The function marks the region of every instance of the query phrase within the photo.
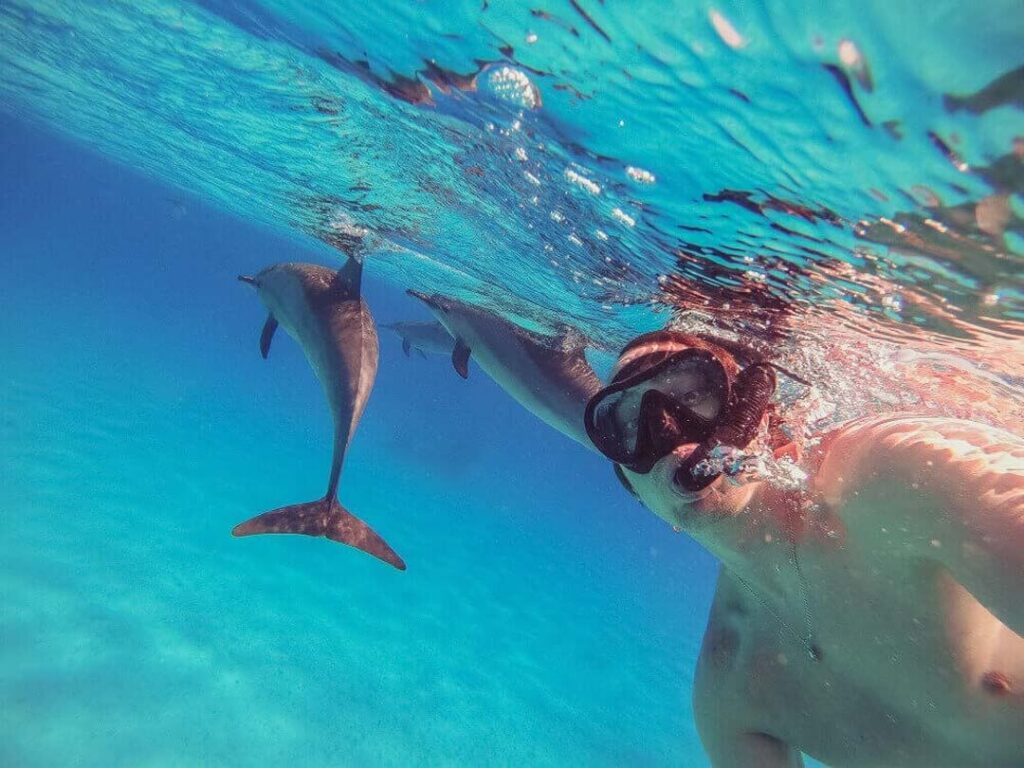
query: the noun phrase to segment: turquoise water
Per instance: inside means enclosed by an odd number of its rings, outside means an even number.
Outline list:
[[[531,325],[549,326],[567,318],[616,349],[640,328],[659,327],[674,309],[701,305],[686,288],[695,281],[728,321],[754,333],[778,315],[778,305],[835,306],[848,323],[902,336],[921,326],[956,337],[988,335],[1024,313],[1020,263],[1024,251],[1019,194],[1013,205],[1017,223],[996,239],[955,222],[955,209],[993,193],[991,166],[1012,153],[1012,137],[1024,134],[1018,84],[998,97],[968,99],[1019,67],[1024,18],[1015,0],[980,3],[939,0],[923,11],[916,3],[683,2],[665,14],[662,2],[527,5],[481,2],[304,4],[287,0],[224,0],[91,3],[6,2],[0,10],[0,98],[10,112],[63,127],[82,141],[254,221],[333,243],[360,227],[371,232],[377,274],[395,284],[459,293]],[[966,242],[923,230],[935,243],[921,256],[908,250],[917,241],[885,224],[913,214],[965,231]]]
[[[4,176],[23,180],[3,193],[2,219],[2,496],[0,692],[5,720],[1,762],[7,765],[251,765],[700,764],[686,692],[712,584],[711,558],[658,524],[627,497],[601,462],[522,412],[477,370],[463,383],[443,358],[405,359],[397,339],[383,336],[379,380],[345,468],[341,498],[398,546],[410,567],[403,575],[351,550],[299,538],[231,539],[231,526],[263,509],[317,495],[327,476],[330,432],[319,389],[294,343],[278,341],[268,362],[257,354],[261,309],[233,278],[238,267],[310,255],[296,243],[268,235],[47,135],[6,120]],[[379,323],[421,310],[393,288],[370,279],[367,296]]]
[[[365,294],[378,324],[429,317],[405,288],[459,295],[536,330],[570,324],[592,338],[591,361],[603,376],[620,346],[637,333],[673,322],[697,328],[715,324],[773,345],[783,362],[817,383],[816,395],[795,401],[795,422],[818,429],[868,411],[911,406],[1017,429],[1024,419],[1024,175],[1014,137],[1024,136],[1020,75],[996,98],[983,89],[1023,65],[1024,17],[1017,2],[904,4],[688,3],[508,3],[28,2],[0,2],[0,623],[0,766],[374,765],[706,766],[689,703],[694,666],[717,574],[713,558],[624,493],[605,462],[533,419],[475,366],[463,382],[443,357],[405,358],[398,338],[382,330],[380,374],[342,475],[341,500],[389,540],[410,566],[404,575],[342,547],[296,537],[230,538],[231,526],[263,510],[316,497],[328,476],[330,427],[321,392],[295,343],[280,337],[266,362],[257,353],[263,310],[234,277],[286,259],[338,265],[355,239],[367,253]]]

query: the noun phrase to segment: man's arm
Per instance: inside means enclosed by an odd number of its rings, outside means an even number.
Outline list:
[[[1024,440],[1004,431],[972,422],[954,419],[897,416],[862,420],[845,426],[828,439],[825,458],[817,474],[824,501],[838,509],[860,497],[876,502],[864,520],[843,519],[848,526],[881,525],[892,535],[902,538],[910,553],[939,561],[988,609],[1015,632],[1024,636]]]

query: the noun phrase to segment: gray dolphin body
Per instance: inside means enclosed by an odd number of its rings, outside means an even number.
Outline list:
[[[410,352],[414,349],[424,355],[428,353],[449,356],[452,352],[455,345],[455,340],[448,331],[440,322],[398,322],[382,326],[387,329],[393,331],[402,338],[402,349],[406,356],[410,356]]]
[[[427,305],[456,341],[452,356],[453,366],[464,379],[468,376],[468,363],[471,353],[490,377],[521,405],[550,426],[591,450],[595,450],[584,430],[584,412],[587,402],[603,386],[584,356],[585,339],[573,331],[557,336],[546,337],[529,331],[485,310],[450,298],[408,291]]]
[[[363,412],[375,379],[378,361],[378,339],[373,320],[361,295],[361,264],[353,258],[339,271],[311,264],[288,263],[271,266],[252,277],[240,276],[240,280],[252,284],[269,312],[260,340],[260,352],[266,359],[275,330],[280,325],[298,342],[322,386],[331,411],[334,427],[333,456],[327,492],[323,499],[271,510],[233,528],[234,536],[268,533],[291,533],[325,537],[362,550],[404,571],[405,563],[378,534],[340,505],[336,495],[346,451]]]

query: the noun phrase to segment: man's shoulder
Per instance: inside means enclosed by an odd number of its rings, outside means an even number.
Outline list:
[[[865,486],[897,483],[910,489],[930,490],[943,493],[956,492],[964,484],[971,484],[973,492],[980,493],[1007,484],[1007,475],[1017,479],[1024,477],[1024,439],[1003,429],[975,421],[910,413],[893,413],[856,419],[839,426],[823,438],[818,477],[820,490],[832,500],[865,490]]]
[[[1015,453],[1024,449],[1024,438],[997,427],[980,422],[958,418],[901,412],[861,417],[838,425],[823,437],[822,443],[829,449],[839,444],[872,448],[890,448],[924,446],[961,452],[972,452],[973,448],[990,454],[1005,452]]]

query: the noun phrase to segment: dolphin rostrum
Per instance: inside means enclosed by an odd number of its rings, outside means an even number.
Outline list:
[[[406,356],[410,356],[410,352],[414,349],[425,357],[427,353],[449,356],[454,348],[455,341],[444,326],[439,322],[398,322],[381,326],[393,331],[402,338],[402,349]]]
[[[324,390],[334,422],[333,458],[327,492],[322,499],[272,510],[236,526],[231,533],[236,536],[270,533],[291,533],[325,537],[362,550],[404,571],[405,563],[378,534],[340,505],[336,495],[345,454],[362,414],[374,382],[378,361],[378,340],[373,320],[361,296],[361,263],[351,257],[347,264],[337,272],[317,265],[296,263],[277,264],[263,270],[254,277],[239,276],[240,280],[253,285],[269,312],[260,340],[260,353],[266,359],[275,330],[280,325],[298,342]]]
[[[446,297],[409,290],[409,294],[424,302],[455,339],[452,361],[457,372],[465,379],[468,375],[468,364],[471,352],[489,376],[511,396],[541,420],[589,449],[595,450],[584,429],[584,409],[589,400],[601,387],[601,383],[584,356],[585,339],[577,332],[570,329],[557,336],[541,336],[484,309]]]

